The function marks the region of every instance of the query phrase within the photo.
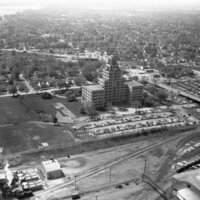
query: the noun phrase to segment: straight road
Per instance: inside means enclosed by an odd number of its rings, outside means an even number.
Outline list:
[[[17,94],[24,96],[24,95],[37,94],[46,93],[44,92],[50,93],[63,90],[63,89],[67,89],[65,88],[51,88],[51,89],[36,91],[33,89],[31,91],[27,92],[18,92]],[[5,95],[0,95],[0,97],[11,97],[14,95],[10,94],[3,94]],[[76,89],[80,89],[80,87],[78,86],[74,86],[69,88],[71,90]]]

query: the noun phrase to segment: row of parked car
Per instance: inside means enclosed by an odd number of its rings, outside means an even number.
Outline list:
[[[196,156],[195,159],[194,159],[190,161],[185,161],[179,162],[172,166],[172,169],[176,169],[177,174],[178,173],[181,173],[187,170],[192,170],[200,168],[200,156]]]
[[[88,132],[89,135],[98,135],[107,134],[111,133],[124,131],[131,130],[135,130],[143,128],[147,128],[151,129],[152,127],[156,127],[161,128],[171,124],[171,126],[179,126],[182,121],[183,123],[183,120],[177,117],[172,117],[174,118],[166,119],[160,119],[156,121],[154,120],[148,121],[144,121],[139,123],[131,124],[125,124],[113,126],[114,127],[101,128],[90,130]]]
[[[200,142],[196,143],[192,144],[194,143],[188,143],[184,146],[186,147],[181,148],[178,152],[178,154],[182,156],[195,150],[200,147]]]
[[[103,121],[98,122],[94,123],[89,123],[79,128],[79,130],[82,130],[83,128],[86,130],[97,128],[101,127],[110,126],[121,124],[125,124],[133,122],[135,122],[143,120],[149,120],[161,118],[172,117],[173,115],[173,114],[169,112],[164,112],[166,113],[149,114],[145,115],[136,115],[131,117],[119,118]],[[170,122],[178,122],[178,119],[172,118],[174,119],[170,119],[170,118],[168,119],[164,119],[156,121],[152,121],[146,122],[143,124],[149,126],[160,124],[164,124]]]

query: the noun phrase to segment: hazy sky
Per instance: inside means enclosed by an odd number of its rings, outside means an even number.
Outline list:
[[[0,0],[0,4],[11,4],[30,5],[30,4],[37,5],[64,5],[67,7],[75,6],[80,7],[86,7],[105,8],[140,8],[161,7],[167,7],[165,8],[174,7],[191,7],[200,6],[200,0]]]

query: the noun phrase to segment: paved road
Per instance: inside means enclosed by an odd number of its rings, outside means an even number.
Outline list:
[[[27,51],[15,49],[0,49],[3,51],[7,51],[11,52],[14,51],[20,53],[36,54],[40,55],[49,56],[63,58],[67,58],[70,60],[68,61],[72,61],[76,60],[77,62],[77,59],[72,59],[76,56],[75,55],[59,54],[55,54],[46,52],[36,51],[27,50]]]
[[[106,56],[102,56],[104,57],[97,55],[98,56],[93,55],[93,57],[90,53],[90,55],[83,55],[77,54],[79,55],[75,54],[71,55],[67,54],[60,54],[44,52],[39,51],[27,50],[27,51],[15,49],[0,49],[3,51],[7,51],[11,52],[14,51],[20,53],[36,54],[45,56],[49,56],[57,58],[63,58],[68,62],[78,62],[79,59],[91,59],[91,58],[99,60],[103,59],[106,60],[107,58]]]
[[[19,92],[16,94],[24,95],[37,94],[46,93],[44,92],[50,93],[63,90],[67,88],[52,88],[50,89],[38,91],[35,91],[33,88],[31,91],[27,92]],[[0,97],[11,97],[14,95],[10,94],[3,94],[5,95],[0,95]],[[80,87],[78,86],[74,86],[69,88],[71,90],[76,89],[80,89]]]

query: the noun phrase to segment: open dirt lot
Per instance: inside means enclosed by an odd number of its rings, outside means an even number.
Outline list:
[[[134,196],[143,195],[143,191],[144,187],[146,187],[144,183],[142,183],[142,175],[144,168],[145,158],[147,161],[147,169],[148,173],[152,174],[152,179],[161,179],[170,171],[170,167],[165,163],[168,158],[171,154],[170,153],[171,149],[173,149],[175,142],[165,145],[141,156],[131,158],[117,165],[99,172],[95,175],[82,180],[77,182],[76,186],[79,192],[85,192],[93,190],[96,191],[103,187],[109,187],[106,189],[106,196],[104,191],[102,192],[98,192],[99,198],[112,200],[116,199],[122,200],[129,199],[128,196],[134,200]],[[109,163],[117,160],[120,158],[122,158],[128,154],[135,152],[144,147],[159,141],[152,141],[146,141],[140,142],[133,144],[124,145],[120,147],[116,147],[108,149],[101,150],[94,152],[74,156],[70,159],[62,158],[63,159],[58,159],[62,166],[63,171],[65,172],[66,176],[65,180],[53,181],[49,181],[48,186],[52,187],[57,184],[64,182],[68,182],[75,179],[75,176],[79,177],[91,171],[96,168],[100,168],[107,165]],[[61,197],[70,195],[73,191],[75,187],[73,183],[71,186],[67,186],[66,189],[59,189],[55,192],[48,196],[49,199],[53,199],[56,197]],[[123,189],[117,189],[115,188],[117,184],[123,184]],[[88,196],[86,194],[82,199],[90,199],[94,193]],[[112,194],[114,190],[122,192]],[[128,184],[125,183],[130,181],[130,183]],[[149,188],[152,193],[155,193]]]
[[[142,181],[142,176],[145,166],[145,159],[146,161],[146,172],[152,180],[156,182],[164,190],[171,187],[171,177],[176,172],[172,170],[173,161],[177,150],[176,147],[181,140],[185,141],[183,136],[182,138],[180,134],[180,138],[178,137],[170,142],[164,144],[140,155],[130,158],[111,167],[103,168],[116,161],[142,149],[146,146],[159,143],[159,141],[163,141],[164,138],[156,139],[146,140],[134,143],[97,151],[73,156],[70,158],[62,158],[58,159],[66,176],[65,178],[47,182],[47,190],[54,187],[58,184],[66,183],[67,185],[59,187],[54,191],[50,193],[44,193],[44,197],[41,192],[36,195],[49,199],[55,199],[61,197],[66,197],[64,199],[68,199],[75,190],[75,176],[76,178],[76,190],[82,195],[81,199],[95,199],[97,194],[98,199],[108,200],[125,200],[130,199],[143,200],[156,199],[160,196],[149,185]],[[80,180],[78,178],[94,171],[96,169],[100,169],[99,172]],[[191,134],[191,139],[199,130],[194,131],[189,131],[188,134]]]

